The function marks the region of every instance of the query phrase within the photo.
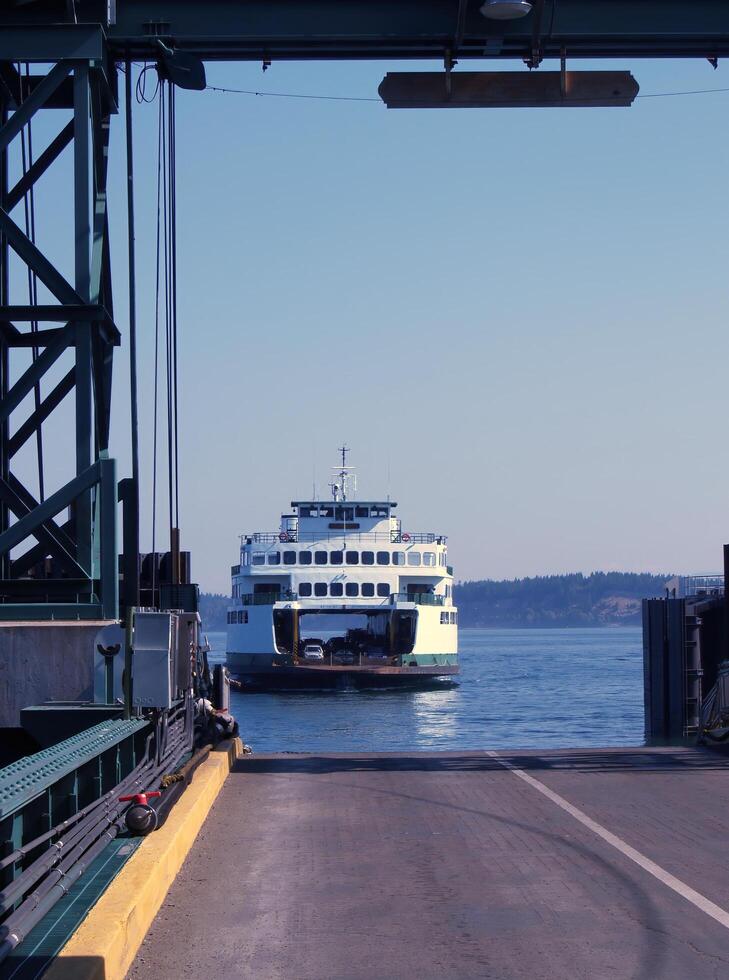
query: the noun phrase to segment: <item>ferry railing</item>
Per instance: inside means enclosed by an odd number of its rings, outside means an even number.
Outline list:
[[[278,592],[268,592],[262,593],[244,594],[240,596],[240,603],[245,606],[272,605],[280,601],[286,601],[295,600],[299,597],[297,594],[288,590]]]
[[[424,592],[417,593],[391,593],[389,597],[368,597],[366,605],[378,604],[383,606],[397,602],[409,602],[421,605],[445,606],[445,596]],[[295,592],[287,590],[281,592],[249,593],[238,597],[239,603],[244,606],[269,606],[281,601],[296,601],[301,597]],[[309,599],[313,597],[305,597]]]
[[[278,544],[343,540],[355,543],[447,544],[447,536],[428,532],[411,532],[396,530],[382,532],[350,531],[345,529],[333,531],[296,531],[292,530],[279,532],[271,531],[240,535],[244,544]]]
[[[680,577],[680,594],[685,597],[706,596],[716,597],[724,595],[724,576],[720,574],[708,575],[699,575]]]
[[[423,592],[421,593],[396,593],[391,596],[392,602],[411,602],[420,605],[424,605],[441,606],[445,605],[446,596]]]

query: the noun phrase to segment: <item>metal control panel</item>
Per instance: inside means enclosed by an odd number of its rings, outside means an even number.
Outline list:
[[[177,634],[177,616],[168,612],[136,612],[134,618],[134,629],[132,671],[132,703],[137,708],[171,708],[176,694],[176,687],[173,683],[173,669],[176,658]]]

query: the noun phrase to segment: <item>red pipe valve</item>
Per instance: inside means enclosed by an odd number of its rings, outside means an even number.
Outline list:
[[[132,804],[125,813],[125,822],[130,832],[145,835],[156,829],[158,822],[158,813],[147,803],[149,797],[161,797],[161,791],[148,791],[119,797],[119,802],[131,802]]]
[[[149,797],[161,797],[161,791],[148,791],[141,793],[123,796],[119,797],[119,801],[123,802],[132,801],[136,804],[146,805]]]

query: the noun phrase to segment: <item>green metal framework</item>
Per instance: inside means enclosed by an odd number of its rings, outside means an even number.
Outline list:
[[[108,457],[113,348],[121,341],[113,316],[106,188],[110,115],[116,111],[116,70],[106,59],[102,30],[97,27],[70,43],[56,45],[55,57],[33,30],[14,40],[13,61],[0,61],[0,265],[0,619],[35,618],[117,618],[118,612],[115,461]],[[68,230],[68,253],[74,257],[74,282],[70,283],[19,225],[15,215],[27,195],[68,146],[73,152],[72,187],[74,223]],[[75,477],[39,501],[12,470],[14,457],[69,395],[75,398]],[[24,130],[39,113],[59,115],[59,110],[70,110],[72,116],[18,180],[10,186],[8,158]],[[12,305],[9,266],[10,249],[56,302]],[[66,351],[73,352],[74,365],[24,419],[19,409]],[[32,364],[20,373],[14,366],[29,349],[33,351]],[[41,67],[28,75],[16,68],[18,62]]]
[[[11,851],[21,848],[70,818],[111,790],[134,769],[142,757],[146,738],[151,728],[148,720],[126,720],[110,720],[97,725],[52,747],[22,759],[0,771],[0,842]],[[28,859],[26,854],[0,872],[0,890],[14,880]]]

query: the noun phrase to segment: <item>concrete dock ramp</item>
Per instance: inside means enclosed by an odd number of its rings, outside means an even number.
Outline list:
[[[139,952],[131,978],[242,977],[263,980],[371,980],[375,978],[549,978],[699,979],[729,977],[729,860],[726,843],[729,820],[729,772],[724,757],[699,749],[616,749],[591,751],[345,755],[269,755],[242,759],[229,777],[189,857]]]

